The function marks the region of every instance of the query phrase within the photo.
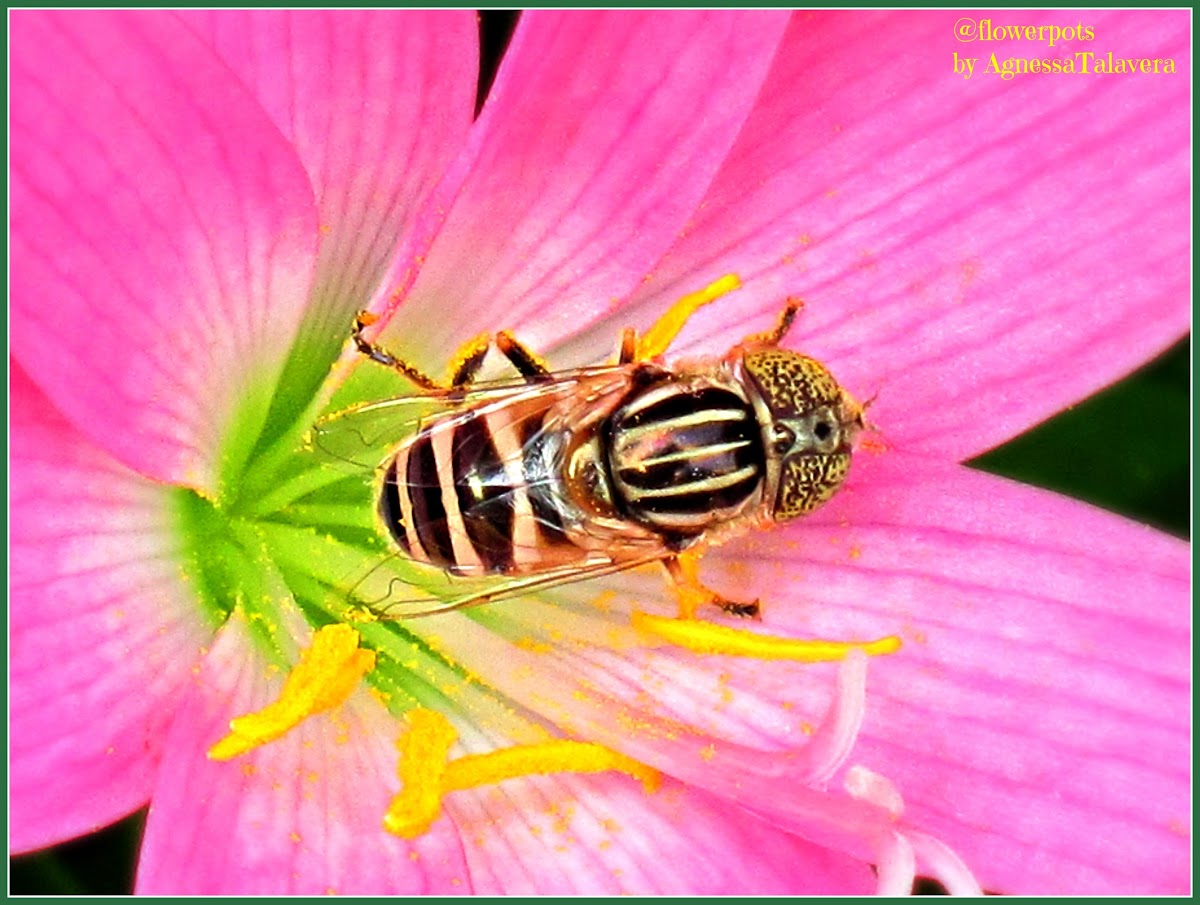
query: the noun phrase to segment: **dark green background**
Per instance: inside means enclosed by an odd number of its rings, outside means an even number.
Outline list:
[[[1127,379],[970,463],[974,467],[1068,494],[1186,538],[1190,536],[1190,340],[1183,339],[1168,352]],[[11,859],[10,892],[17,894],[117,894],[130,892],[144,811],[101,832],[36,853]],[[488,13],[481,27],[485,60],[479,95],[483,98],[516,16],[511,13]]]

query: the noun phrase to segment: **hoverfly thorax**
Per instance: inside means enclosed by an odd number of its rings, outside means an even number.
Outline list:
[[[738,383],[720,366],[710,362],[691,373],[676,373],[630,395],[608,422],[607,444],[614,488],[625,513],[635,521],[672,538],[692,537],[755,511],[760,504],[765,455],[762,431],[753,406]]]
[[[769,511],[774,520],[783,521],[807,514],[832,497],[848,475],[853,441],[863,426],[861,406],[843,390],[825,366],[811,358],[779,347],[745,351],[742,357],[742,367],[750,385],[760,397],[759,407],[767,427],[768,465],[768,489],[775,488]]]

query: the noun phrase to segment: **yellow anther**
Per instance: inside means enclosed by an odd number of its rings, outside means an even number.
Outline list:
[[[408,711],[404,716],[409,728],[401,736],[397,744],[400,754],[398,774],[402,782],[402,789],[393,799],[384,818],[384,827],[388,831],[403,838],[414,839],[426,832],[439,815],[449,751],[459,735],[445,717],[434,711],[418,708]]]
[[[634,611],[632,615],[633,626],[666,642],[702,654],[721,654],[767,660],[785,659],[806,662],[818,662],[844,659],[850,651],[860,650],[869,655],[889,654],[901,649],[899,637],[889,636],[877,640],[844,642],[794,639],[760,634],[699,620],[662,617]]]
[[[433,711],[418,709],[404,715],[409,727],[398,743],[401,754],[399,773],[404,788],[393,799],[384,818],[385,829],[404,838],[417,838],[428,830],[440,813],[441,797],[445,794],[525,776],[570,773],[622,772],[640,781],[648,792],[657,789],[662,777],[657,771],[620,753],[596,744],[566,740],[510,747],[483,754],[471,755],[447,762],[446,757],[458,734],[445,717]]]
[[[646,332],[637,343],[636,360],[640,361],[649,359],[662,354],[678,334],[686,322],[697,310],[736,289],[740,287],[741,281],[736,274],[728,274],[715,281],[700,291],[685,296],[676,301]]]
[[[347,699],[362,678],[375,664],[375,652],[358,648],[359,634],[344,623],[323,627],[315,634],[312,646],[301,653],[300,659],[288,677],[278,699],[259,711],[233,719],[230,724],[231,732],[209,749],[208,756],[215,760],[229,760],[282,736],[308,717],[337,707]]]

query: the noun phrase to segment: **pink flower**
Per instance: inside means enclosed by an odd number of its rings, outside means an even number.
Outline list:
[[[1183,893],[1190,878],[1188,546],[1133,523],[958,465],[1124,374],[1187,330],[1190,22],[1184,11],[1078,14],[1094,32],[1047,45],[955,40],[956,13],[525,13],[482,115],[473,125],[476,26],[470,13],[16,13],[12,14],[12,395],[11,850],[26,851],[90,831],[151,802],[137,879],[139,892],[849,892],[906,890],[917,871],[959,888],[1025,893]],[[342,613],[348,579],[382,559],[366,486],[316,465],[300,444],[320,410],[389,391],[391,376],[342,353],[353,312],[368,305],[390,315],[381,341],[438,374],[454,347],[481,330],[510,327],[558,367],[606,357],[622,326],[646,327],[672,300],[729,272],[745,287],[693,318],[677,349],[712,354],[769,323],[788,294],[809,302],[787,343],[826,362],[846,388],[868,397],[880,439],[858,454],[846,488],[814,516],[719,548],[703,564],[714,586],[760,593],[770,634],[841,639],[901,635],[903,651],[873,662],[864,706],[862,657],[831,667],[697,655],[635,643],[630,609],[672,610],[660,580],[639,573],[420,621],[359,626],[378,663],[345,702],[233,761],[205,757],[235,718],[270,704],[316,630]],[[430,708],[451,717],[461,755],[557,736],[587,741],[660,773],[657,793],[622,771],[525,777],[446,794],[434,825],[410,840],[384,831],[405,714]],[[988,57],[1102,55],[1171,59],[1173,73],[987,75]],[[968,82],[950,62],[969,53],[981,61]],[[997,12],[995,23],[1058,17]]]

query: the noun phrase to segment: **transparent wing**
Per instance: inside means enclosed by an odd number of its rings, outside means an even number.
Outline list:
[[[318,420],[309,436],[311,447],[321,461],[347,470],[360,471],[378,466],[398,442],[415,432],[423,420],[446,407],[437,399],[414,395],[356,406]]]
[[[548,379],[532,382],[519,378],[477,383],[466,388],[402,396],[353,406],[319,419],[310,433],[310,442],[313,450],[322,461],[345,470],[359,471],[377,467],[398,444],[435,419],[455,411],[475,411],[487,406],[505,405],[541,397],[553,399],[575,391],[580,385],[615,375],[624,376],[627,366],[611,365],[553,373]]]
[[[388,569],[389,561],[382,563],[355,585],[348,593],[350,603],[364,607],[381,620],[396,621],[422,617],[539,592],[561,586],[633,569],[660,561],[670,554],[662,549],[636,558],[618,561],[607,559],[571,566],[566,566],[532,575],[479,578],[461,578],[432,568],[421,589]]]

